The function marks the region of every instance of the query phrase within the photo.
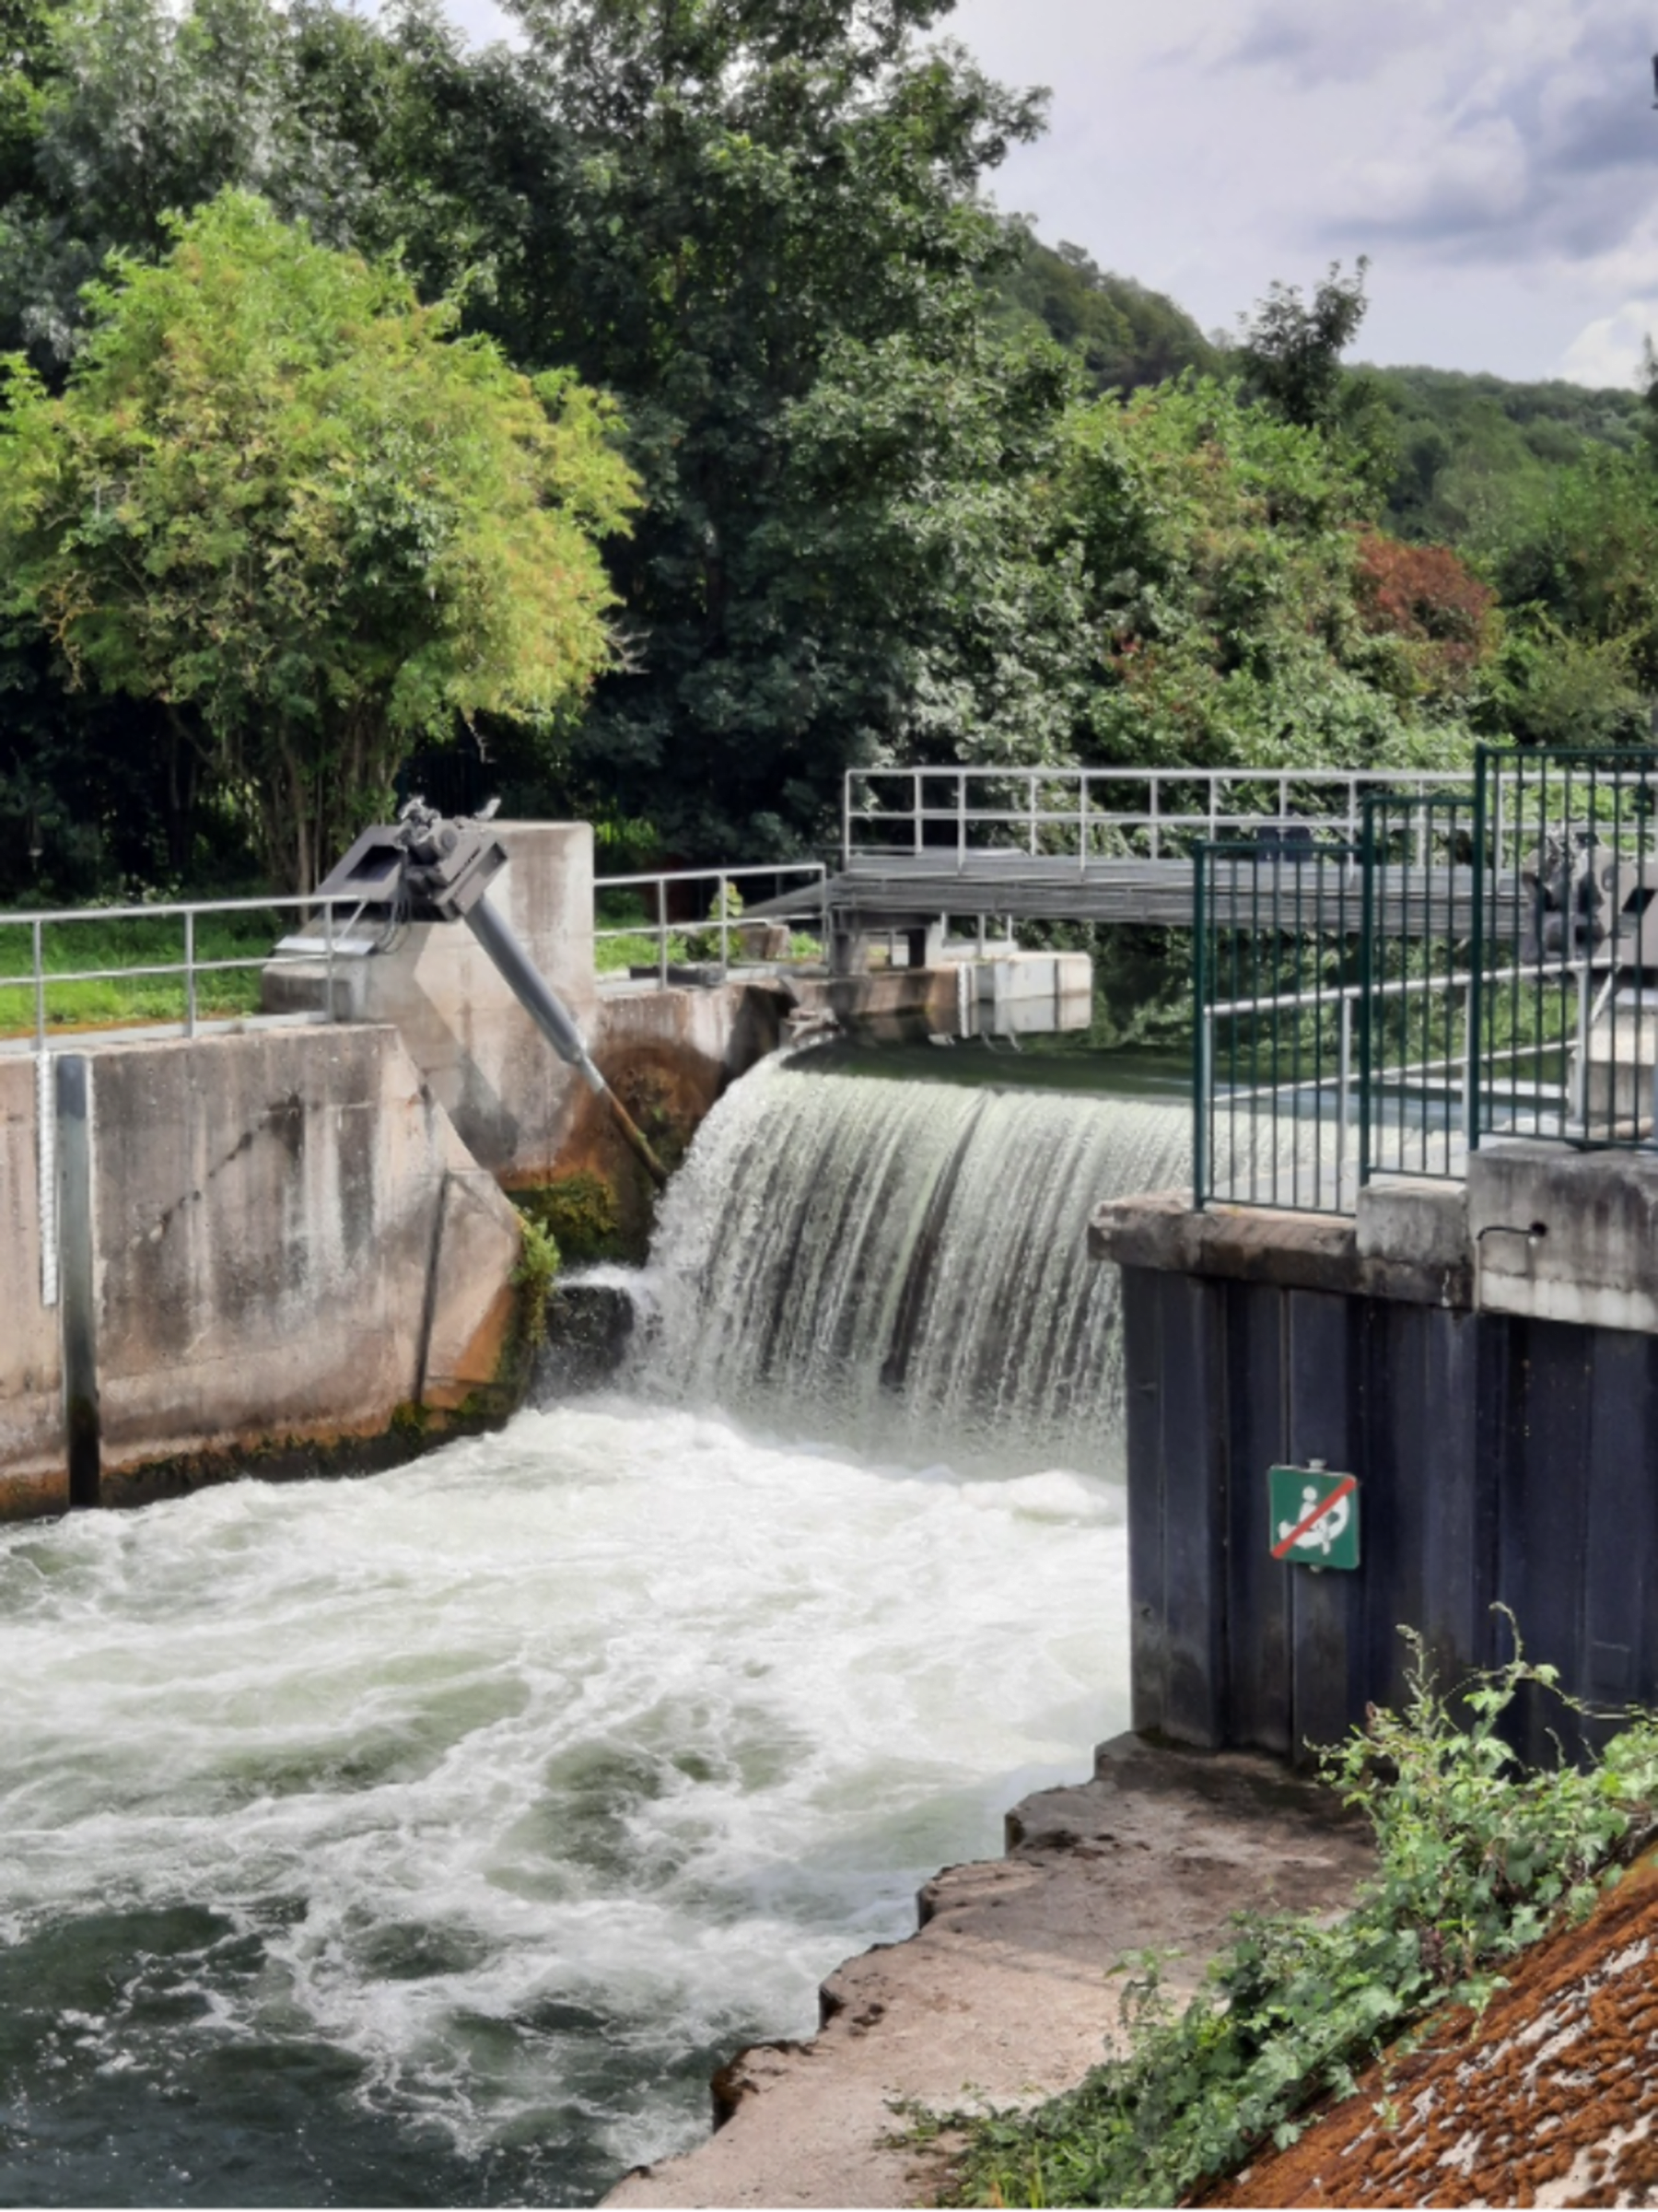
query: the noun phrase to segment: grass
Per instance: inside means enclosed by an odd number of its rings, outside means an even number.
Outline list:
[[[48,1028],[55,1031],[182,1023],[187,1015],[187,992],[184,976],[122,973],[89,980],[59,980],[92,970],[137,970],[182,963],[185,945],[184,917],[164,915],[126,919],[101,916],[94,909],[73,921],[47,923],[42,930],[42,966],[46,976],[45,1012]],[[244,959],[260,965],[196,974],[196,1012],[199,1019],[234,1018],[259,1012],[262,967],[288,922],[277,909],[196,917],[194,954],[198,964]],[[20,919],[0,916],[0,1037],[32,1035],[36,1022],[32,930]]]

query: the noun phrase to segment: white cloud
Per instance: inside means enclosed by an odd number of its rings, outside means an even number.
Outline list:
[[[999,77],[1055,87],[1050,137],[1013,155],[994,189],[1004,205],[1031,210],[1044,237],[1074,239],[1099,260],[1172,293],[1206,327],[1227,326],[1277,279],[1310,285],[1331,260],[1370,253],[1372,310],[1358,350],[1370,357],[1535,377],[1550,374],[1587,325],[1616,320],[1625,303],[1658,297],[1658,118],[1651,111],[1651,49],[1658,41],[1658,12],[1605,0],[962,0],[950,23]]]
[[[1626,300],[1616,311],[1589,322],[1564,352],[1558,373],[1570,380],[1594,387],[1629,386],[1635,381],[1642,361],[1644,345],[1650,334],[1658,334],[1658,297]]]

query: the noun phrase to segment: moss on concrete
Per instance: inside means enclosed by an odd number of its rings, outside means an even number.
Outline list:
[[[509,1196],[532,1226],[552,1237],[565,1264],[584,1265],[598,1261],[628,1261],[643,1257],[625,1229],[621,1201],[614,1187],[598,1173],[583,1167],[534,1188],[513,1188]]]

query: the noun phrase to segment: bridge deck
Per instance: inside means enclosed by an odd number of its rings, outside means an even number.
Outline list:
[[[942,915],[1005,919],[1068,919],[1111,925],[1140,923],[1189,928],[1193,921],[1195,871],[1190,858],[1091,860],[1085,866],[1075,858],[1033,856],[1006,850],[858,858],[824,884],[825,906],[843,928],[882,930],[919,924]],[[1358,932],[1361,925],[1361,887],[1358,870],[1263,853],[1259,858],[1222,863],[1211,899],[1212,918],[1250,925],[1295,929]],[[1376,920],[1391,935],[1420,933],[1430,915],[1435,936],[1471,931],[1474,875],[1470,869],[1395,867],[1383,872]],[[1512,916],[1517,896],[1511,878],[1487,895],[1487,906]],[[776,900],[745,909],[752,919],[789,909],[790,901]]]

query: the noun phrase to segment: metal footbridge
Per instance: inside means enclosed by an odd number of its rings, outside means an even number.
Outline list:
[[[845,782],[841,864],[823,886],[827,928],[839,938],[917,930],[945,921],[1012,924],[1039,919],[1111,925],[1193,926],[1198,849],[1234,842],[1247,864],[1232,872],[1223,894],[1241,920],[1279,914],[1288,927],[1357,935],[1362,903],[1358,859],[1365,799],[1383,793],[1409,799],[1471,790],[1470,775],[1454,771],[911,768],[849,772]],[[1384,918],[1392,933],[1410,932],[1418,908],[1439,930],[1472,928],[1475,871],[1440,845],[1421,852],[1419,868],[1384,893],[1396,908]],[[1512,888],[1487,882],[1485,898],[1512,899]],[[1346,847],[1353,857],[1346,869],[1328,865]]]

